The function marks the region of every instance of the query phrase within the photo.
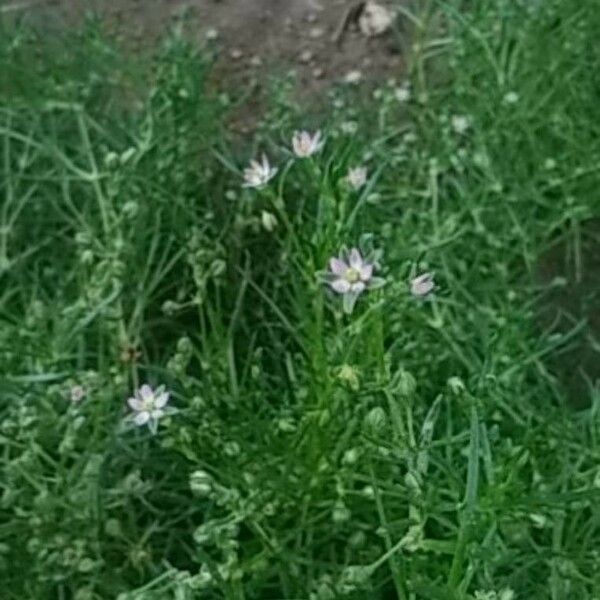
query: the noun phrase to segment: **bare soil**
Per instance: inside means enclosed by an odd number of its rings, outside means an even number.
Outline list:
[[[213,76],[227,87],[250,86],[258,94],[270,75],[294,71],[300,98],[309,101],[319,98],[333,84],[342,82],[350,72],[358,71],[366,83],[402,76],[407,35],[402,29],[405,24],[399,17],[394,27],[380,36],[368,37],[361,32],[355,20],[347,17],[364,3],[356,0],[3,0],[12,12],[21,12],[28,21],[47,30],[58,30],[78,23],[90,12],[100,15],[108,32],[122,41],[125,47],[140,53],[151,48],[176,19],[182,21],[187,35],[198,44],[214,46],[219,53]],[[377,0],[381,4],[393,7],[392,0]]]
[[[546,290],[538,309],[539,322],[545,333],[556,337],[557,345],[548,361],[551,371],[563,385],[564,390],[572,405],[580,409],[590,404],[590,383],[600,379],[600,287],[598,283],[600,272],[600,219],[591,219],[582,223],[555,243],[553,247],[541,257],[538,266],[539,281]]]

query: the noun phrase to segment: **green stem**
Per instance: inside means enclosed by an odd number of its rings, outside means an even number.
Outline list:
[[[381,524],[384,531],[384,540],[387,550],[378,560],[371,564],[369,568],[374,571],[380,566],[389,560],[392,577],[397,594],[398,600],[405,600],[407,597],[404,587],[404,578],[402,559],[399,562],[394,555],[402,546],[402,540],[393,546],[389,532],[389,527],[380,494],[375,479],[372,466],[370,466],[370,474],[375,496],[375,500],[378,513]]]

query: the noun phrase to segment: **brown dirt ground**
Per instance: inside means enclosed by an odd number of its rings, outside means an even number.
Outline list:
[[[361,3],[356,0],[4,0],[4,5],[13,7],[11,12],[21,12],[27,21],[46,30],[57,30],[82,21],[87,12],[100,14],[108,32],[117,36],[126,48],[140,52],[152,47],[175,19],[182,19],[187,36],[195,42],[215,46],[219,52],[213,75],[220,85],[240,89],[240,85],[253,90],[255,106],[268,75],[295,71],[299,98],[309,102],[322,99],[325,91],[334,84],[342,81],[349,72],[359,70],[366,83],[402,76],[407,35],[404,20],[398,17],[395,27],[381,36],[367,39],[353,22],[338,44],[333,39],[349,9]],[[401,0],[377,0],[382,4],[392,5]]]
[[[557,242],[539,261],[538,270],[539,281],[546,291],[538,308],[539,322],[545,333],[568,335],[567,340],[559,345],[548,361],[550,369],[563,385],[564,391],[574,407],[581,408],[589,405],[589,383],[600,379],[600,287],[597,282],[600,271],[600,219],[592,219],[580,224],[576,230],[570,232]]]

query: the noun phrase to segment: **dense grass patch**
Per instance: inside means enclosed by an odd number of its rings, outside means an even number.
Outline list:
[[[209,63],[174,33],[149,65],[127,63],[92,28],[55,47],[22,29],[2,35],[0,51],[0,571],[6,599],[365,599],[589,600],[600,596],[598,394],[591,380],[582,411],[572,410],[546,360],[569,345],[570,338],[539,331],[535,308],[546,292],[536,284],[537,260],[558,236],[573,235],[597,212],[600,145],[599,13],[592,2],[454,1],[415,14],[417,39],[408,74],[410,98],[390,81],[365,102],[346,89],[332,91],[330,111],[319,119],[326,143],[309,159],[295,158],[290,142],[294,129],[307,127],[307,114],[281,93],[252,143],[233,142],[223,126],[229,102],[206,89]],[[360,295],[350,315],[321,275],[343,247],[359,247],[365,257],[380,254],[375,274],[387,283]],[[155,429],[133,425],[127,401],[144,382],[170,391],[169,411]],[[243,166],[264,152],[279,170],[261,189],[243,188]],[[432,272],[437,288],[423,299],[411,295],[411,279]],[[347,181],[348,169],[363,165],[369,170],[366,184],[356,189]]]

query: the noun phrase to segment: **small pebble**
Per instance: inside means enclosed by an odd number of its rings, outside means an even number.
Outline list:
[[[352,70],[345,75],[344,80],[347,84],[357,84],[362,80],[363,76],[361,71],[357,70]]]
[[[243,56],[243,52],[239,49],[235,48],[231,50],[229,54],[231,58],[235,60],[239,60]]]
[[[313,60],[314,56],[312,52],[308,50],[305,50],[300,54],[299,58],[299,62],[306,64],[310,63]]]
[[[386,7],[378,4],[372,0],[368,0],[363,9],[359,19],[359,27],[362,33],[368,37],[374,37],[380,35],[390,29],[394,21],[394,14]]]
[[[216,40],[219,36],[219,31],[215,28],[211,28],[206,31],[205,35],[206,39],[212,41]]]

